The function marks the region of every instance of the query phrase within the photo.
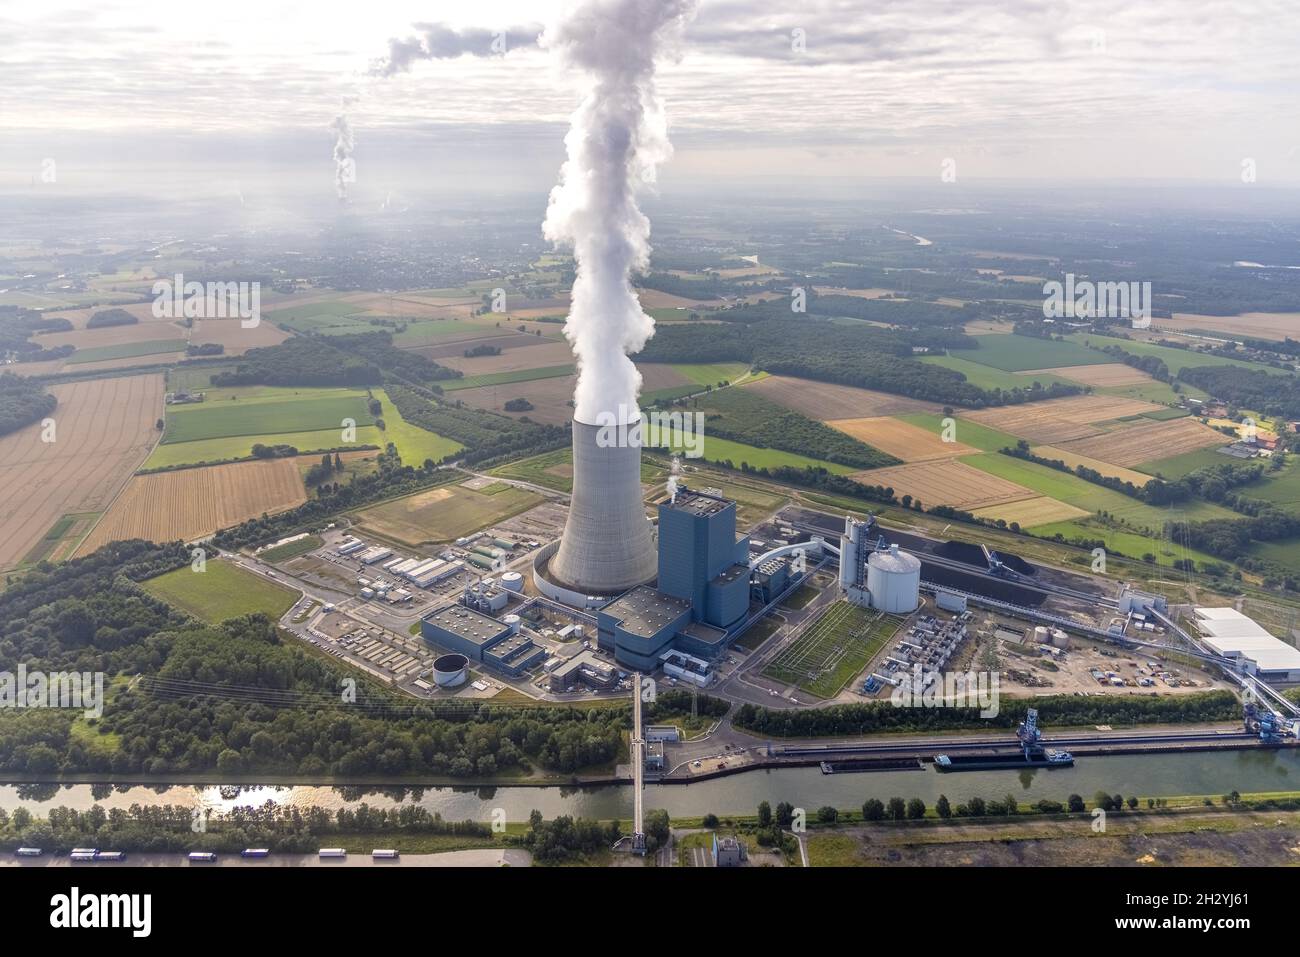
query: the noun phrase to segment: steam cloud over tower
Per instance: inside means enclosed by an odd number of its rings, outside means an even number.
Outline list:
[[[636,204],[637,189],[653,180],[656,166],[670,154],[664,113],[654,86],[655,60],[671,52],[695,5],[694,0],[587,0],[542,35],[541,46],[555,52],[564,66],[589,78],[587,93],[572,117],[559,184],[552,191],[543,232],[549,240],[573,246],[575,263],[572,305],[564,330],[579,363],[573,427],[573,487],[568,522],[545,577],[574,596],[611,596],[656,577],[656,552],[641,498],[638,394],[641,378],[628,353],[638,352],[653,333],[653,320],[643,312],[631,282],[632,271],[645,271],[649,262],[649,222]],[[615,425],[630,427],[619,431],[619,441],[607,441]]]

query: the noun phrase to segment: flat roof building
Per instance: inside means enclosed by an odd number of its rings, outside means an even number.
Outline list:
[[[1196,608],[1194,612],[1196,626],[1204,642],[1216,653],[1245,663],[1247,672],[1255,673],[1266,680],[1285,682],[1300,682],[1300,650],[1273,635],[1249,617],[1231,608]]]

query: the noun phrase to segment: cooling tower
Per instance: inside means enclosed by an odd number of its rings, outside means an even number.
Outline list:
[[[657,556],[642,501],[640,470],[641,454],[639,441],[610,443],[614,429],[585,424],[575,419],[572,426],[573,482],[568,519],[559,546],[549,565],[549,576],[564,586],[589,595],[612,595],[656,578]]]

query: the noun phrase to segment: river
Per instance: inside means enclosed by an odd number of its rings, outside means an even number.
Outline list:
[[[827,804],[846,810],[859,807],[866,798],[919,797],[932,805],[942,792],[955,804],[974,796],[996,799],[1013,792],[1024,803],[1044,798],[1062,800],[1074,792],[1089,800],[1098,790],[1142,797],[1300,790],[1300,750],[1252,750],[1081,758],[1074,768],[940,774],[932,770],[824,775],[816,767],[753,771],[686,785],[648,785],[644,806],[667,809],[673,817],[750,813],[764,799],[774,804],[783,801],[812,810]],[[106,808],[162,804],[221,809],[272,802],[303,807],[318,806],[334,809],[366,803],[375,808],[414,802],[450,820],[488,820],[499,807],[511,821],[524,820],[534,808],[549,818],[561,814],[600,819],[632,817],[631,787],[445,787],[373,789],[314,786],[242,786],[237,795],[211,785],[79,785],[0,785],[0,806],[8,810],[21,806],[40,816],[58,805],[84,810],[97,803]]]

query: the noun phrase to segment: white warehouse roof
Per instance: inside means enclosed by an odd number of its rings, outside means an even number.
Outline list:
[[[1204,621],[1251,621],[1248,617],[1235,609],[1229,608],[1217,608],[1199,607],[1195,609],[1195,614],[1198,619]]]
[[[1292,672],[1300,676],[1300,650],[1273,635],[1246,616],[1232,609],[1197,608],[1195,612],[1199,629],[1206,644],[1222,655],[1250,659],[1260,672]]]

